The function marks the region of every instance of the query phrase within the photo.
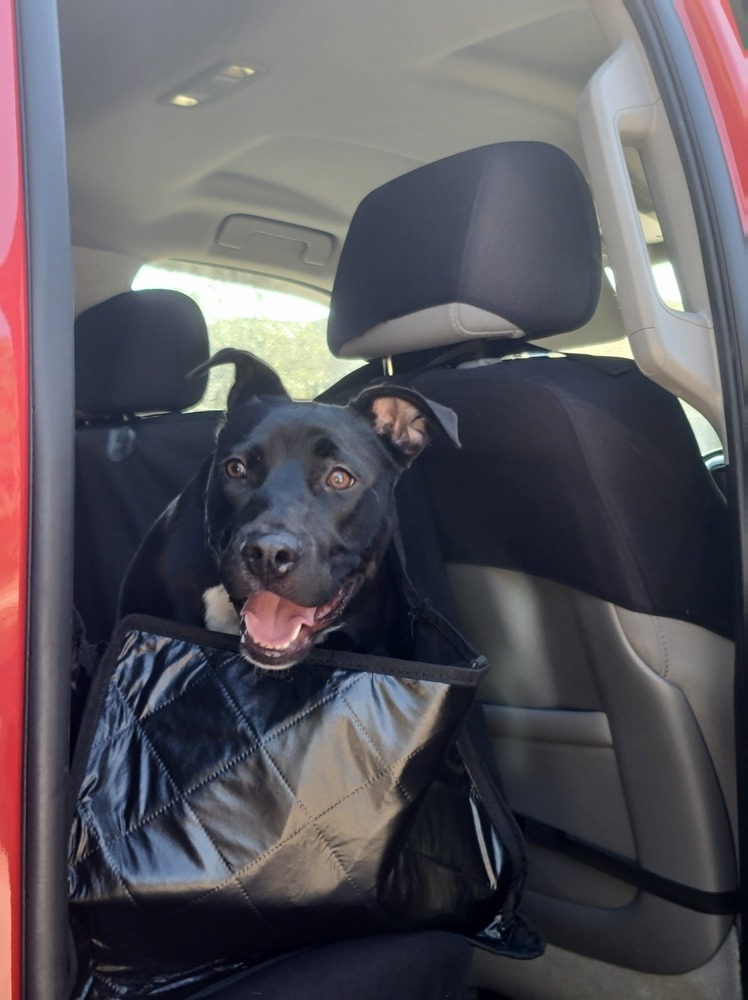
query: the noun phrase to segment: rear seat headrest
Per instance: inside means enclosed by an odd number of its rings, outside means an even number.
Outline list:
[[[495,144],[459,153],[404,174],[370,193],[355,212],[336,272],[328,330],[328,345],[335,356],[373,358],[459,343],[477,337],[539,338],[577,329],[590,320],[598,302],[602,272],[600,239],[593,201],[583,174],[565,152],[546,143],[521,141]]]
[[[79,315],[75,323],[75,347],[76,411],[86,417],[107,417],[125,414],[179,412],[199,402],[207,386],[207,375],[188,380],[185,375],[209,358],[209,345],[207,328],[200,307],[188,296],[178,291],[149,289],[121,293],[90,308]]]

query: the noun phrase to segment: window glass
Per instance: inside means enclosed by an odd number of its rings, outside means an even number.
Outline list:
[[[361,362],[335,359],[329,352],[326,341],[327,303],[301,294],[294,294],[285,283],[243,274],[230,269],[183,263],[169,262],[158,266],[145,265],[138,272],[132,284],[133,289],[166,288],[184,292],[195,300],[204,314],[209,333],[211,354],[225,347],[236,347],[251,351],[278,371],[290,395],[298,399],[311,399],[347,373],[361,366]],[[233,365],[215,368],[211,373],[207,390],[197,409],[223,409],[233,378]]]
[[[748,51],[748,5],[745,0],[729,0],[729,4],[744,47]]]
[[[675,310],[684,311],[683,302],[673,267],[670,261],[664,260],[652,265],[652,273],[658,293],[664,304]],[[616,291],[615,275],[611,266],[605,265],[604,272],[606,277],[614,292]]]
[[[675,272],[648,184],[642,160],[638,151],[632,147],[625,147],[624,151],[630,179],[638,211],[642,233],[646,243],[653,277],[657,291],[664,304],[675,311],[684,311],[684,303]],[[611,283],[615,289],[614,277],[609,267],[605,269]]]

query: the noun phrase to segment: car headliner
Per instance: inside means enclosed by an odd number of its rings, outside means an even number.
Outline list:
[[[591,8],[580,0],[408,0],[381,0],[376,4],[354,0],[258,0],[132,0],[119,4],[79,0],[59,7],[66,116],[73,243],[78,247],[112,251],[141,260],[171,258],[228,265],[291,278],[329,292],[342,242],[355,206],[369,190],[397,175],[439,157],[497,140],[534,139],[552,142],[570,153],[585,168],[575,108],[579,92],[610,51]],[[240,248],[220,247],[215,240],[225,219],[237,213],[320,231],[333,237],[325,263],[289,260],[287,237],[304,244],[304,230],[260,234]],[[220,61],[249,63],[263,70],[244,87],[193,109],[177,108],[159,100]]]

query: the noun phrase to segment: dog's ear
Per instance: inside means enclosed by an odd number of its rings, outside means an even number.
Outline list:
[[[276,371],[249,351],[233,348],[225,348],[218,351],[213,357],[190,372],[188,377],[203,375],[211,368],[220,365],[231,363],[235,365],[235,381],[229,392],[226,408],[228,412],[242,400],[257,396],[267,395],[289,397]]]
[[[391,450],[400,464],[408,466],[429,442],[434,427],[440,428],[455,446],[460,447],[457,428],[457,415],[453,410],[434,401],[427,399],[414,390],[401,386],[384,384],[366,388],[349,404],[352,409],[370,418],[374,428]]]

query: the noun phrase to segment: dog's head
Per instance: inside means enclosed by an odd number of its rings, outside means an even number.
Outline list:
[[[327,632],[342,625],[352,598],[374,575],[391,538],[395,523],[394,488],[399,476],[428,443],[433,426],[438,426],[457,444],[455,413],[406,388],[386,385],[367,388],[347,406],[291,401],[274,371],[246,351],[221,351],[208,364],[235,363],[238,376],[229,396],[226,420],[219,434],[206,494],[206,526],[208,543],[217,560],[222,584],[241,619],[242,651],[251,662],[265,668],[284,669],[300,661]]]

